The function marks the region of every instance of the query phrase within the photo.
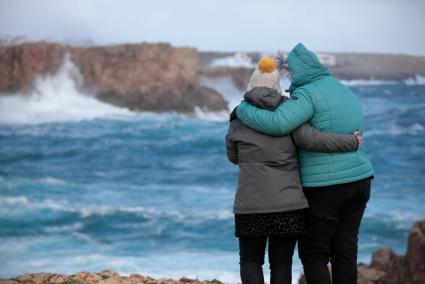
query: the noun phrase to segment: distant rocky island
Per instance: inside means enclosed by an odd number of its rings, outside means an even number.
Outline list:
[[[216,79],[230,78],[237,89],[243,91],[247,84],[257,61],[263,54],[256,52],[200,52],[193,48],[177,48],[165,43],[152,44],[148,43],[80,47],[44,41],[40,42],[32,41],[23,37],[13,39],[4,36],[0,41],[0,95],[21,94],[29,93],[36,77],[54,74],[60,67],[67,56],[78,68],[81,78],[78,87],[93,95],[100,100],[136,111],[174,111],[191,114],[196,106],[207,111],[227,110],[228,105],[224,97],[211,86],[207,87],[202,84],[202,78]],[[425,77],[425,57],[405,55],[354,53],[319,53],[320,59],[329,66],[335,76],[340,79],[351,80],[415,81],[420,76]]]
[[[425,283],[425,219],[415,223],[408,237],[406,256],[396,255],[390,248],[381,248],[374,252],[372,256],[371,265],[359,264],[358,273],[358,284],[421,284]],[[182,284],[186,283],[197,284],[225,284],[218,279],[206,280],[197,280],[184,277],[177,280],[166,278],[155,279],[149,276],[143,276],[139,274],[132,274],[128,276],[121,276],[116,272],[107,269],[99,273],[84,272],[68,275],[44,272],[32,273],[26,273],[11,279],[0,279],[0,284],[72,284],[134,284],[138,283],[151,284]],[[303,275],[299,280],[299,284],[306,284]]]

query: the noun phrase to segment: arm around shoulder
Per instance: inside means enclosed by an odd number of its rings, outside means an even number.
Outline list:
[[[262,133],[273,136],[282,136],[288,134],[303,123],[309,120],[312,116],[314,112],[313,108],[313,104],[310,97],[303,93],[294,93],[291,97],[281,104],[276,110],[272,111],[258,108],[246,102],[242,102],[237,109],[237,116],[246,125]]]
[[[331,132],[323,132],[313,127],[310,124],[306,123],[293,131],[292,135],[294,142],[296,146],[301,148],[313,151],[324,152],[345,152],[356,151],[358,146],[358,142],[357,137],[353,134],[338,134]]]

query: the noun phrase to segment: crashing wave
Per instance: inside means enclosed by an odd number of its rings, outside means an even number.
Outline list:
[[[348,86],[364,86],[385,85],[392,85],[403,84],[411,86],[420,85],[425,85],[425,77],[420,75],[416,75],[415,77],[411,77],[402,81],[379,80],[376,80],[372,78],[367,80],[363,79],[347,80],[341,80],[342,83]]]
[[[83,206],[77,207],[67,200],[61,200],[45,199],[41,201],[40,200],[30,199],[25,196],[10,196],[6,197],[0,197],[0,205],[4,206],[18,206],[22,209],[32,210],[50,210],[68,212],[77,214],[82,218],[88,218],[94,216],[108,216],[121,213],[125,213],[138,216],[142,216],[147,219],[169,218],[175,221],[181,222],[186,224],[201,223],[208,220],[229,220],[233,218],[233,212],[224,209],[220,210],[208,211],[196,214],[196,218],[190,213],[184,213],[174,210],[166,210],[162,211],[154,208],[139,206],[129,207],[98,206]]]
[[[251,58],[245,53],[238,52],[233,55],[222,58],[218,58],[213,60],[209,65],[211,67],[230,67],[234,68],[238,67],[251,68],[255,68],[255,66],[253,63]]]
[[[227,110],[215,111],[209,111],[205,110],[200,107],[195,107],[194,109],[194,113],[195,117],[196,117],[203,120],[211,121],[215,121],[219,122],[227,120],[229,113]]]
[[[344,85],[351,86],[367,86],[372,85],[370,86],[379,85],[395,85],[400,83],[396,81],[378,80],[371,79],[369,80],[360,79],[356,79],[354,80],[341,80],[341,81]]]
[[[0,97],[0,123],[16,123],[33,124],[51,122],[78,121],[88,119],[119,116],[134,116],[134,113],[127,109],[114,106],[99,101],[91,94],[82,92],[78,88],[78,82],[81,78],[78,68],[72,63],[68,56],[65,56],[64,62],[55,75],[40,76],[35,80],[34,89],[30,94],[13,94]]]
[[[51,75],[37,77],[34,83],[33,91],[28,94],[21,93],[4,95],[0,96],[0,123],[15,124],[38,124],[56,122],[71,122],[96,119],[125,119],[142,118],[144,119],[157,118],[170,115],[176,116],[171,112],[161,114],[147,111],[145,112],[133,112],[126,108],[119,107],[97,100],[93,94],[82,91],[77,87],[81,84],[82,78],[78,69],[68,56],[65,56],[63,64],[55,74]],[[199,109],[195,111],[195,117],[206,120],[223,120],[224,116],[223,113],[206,113]]]
[[[404,84],[409,85],[425,85],[425,76],[417,75],[413,78],[410,78],[403,81]]]

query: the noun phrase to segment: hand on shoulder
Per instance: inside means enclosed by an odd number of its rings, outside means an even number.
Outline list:
[[[356,136],[357,140],[357,145],[358,143],[357,149],[359,149],[359,148],[363,142],[363,139],[361,135],[360,136],[360,132],[361,131],[357,130],[352,133]]]

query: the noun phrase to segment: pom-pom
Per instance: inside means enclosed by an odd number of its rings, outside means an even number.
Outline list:
[[[258,65],[259,70],[263,73],[268,73],[273,72],[276,68],[276,64],[275,60],[271,57],[265,57],[261,59]]]

